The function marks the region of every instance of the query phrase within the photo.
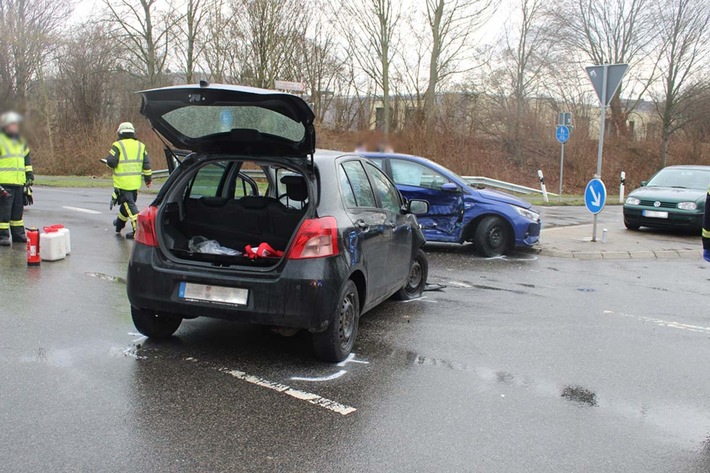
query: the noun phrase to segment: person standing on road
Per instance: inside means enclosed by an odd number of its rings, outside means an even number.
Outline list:
[[[24,201],[24,186],[33,184],[34,178],[33,169],[31,163],[29,147],[20,134],[21,115],[11,111],[0,115],[0,185],[5,191],[0,196],[0,246],[10,246],[12,242],[24,244],[27,240],[23,221]]]
[[[706,261],[710,262],[710,191],[709,189],[706,197],[706,201],[705,205],[703,222],[702,233],[703,253],[703,257]]]
[[[112,197],[112,203],[119,205],[118,217],[113,222],[117,234],[119,235],[129,220],[133,230],[126,235],[126,239],[133,239],[135,234],[138,211],[136,204],[137,192],[141,185],[141,175],[147,187],[151,187],[152,179],[151,167],[145,144],[136,139],[134,125],[129,122],[122,122],[117,129],[118,140],[114,142],[105,163],[113,170],[114,193]]]

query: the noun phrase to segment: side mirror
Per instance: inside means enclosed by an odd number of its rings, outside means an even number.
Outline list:
[[[427,201],[414,199],[407,202],[406,207],[406,212],[416,215],[421,215],[425,214],[429,212],[429,204]]]
[[[645,187],[647,185],[647,181],[643,180],[645,181],[641,181],[640,185],[642,186],[640,187]]]
[[[440,190],[447,192],[459,192],[459,186],[455,184],[450,182],[443,184],[440,188]]]

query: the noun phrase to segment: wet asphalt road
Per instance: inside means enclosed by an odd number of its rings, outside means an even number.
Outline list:
[[[307,335],[284,338],[263,329],[201,319],[185,321],[172,342],[146,342],[132,327],[122,278],[132,243],[112,235],[105,191],[36,190],[37,203],[26,215],[27,224],[65,223],[72,231],[73,254],[64,261],[26,269],[23,248],[2,249],[0,260],[2,299],[0,306],[0,471],[190,471],[483,471],[520,472],[567,471],[710,472],[710,361],[709,267],[698,261],[581,261],[521,255],[487,260],[473,257],[467,247],[435,246],[428,248],[431,281],[448,285],[446,289],[409,303],[388,302],[362,319],[355,360],[338,367],[313,360]]]

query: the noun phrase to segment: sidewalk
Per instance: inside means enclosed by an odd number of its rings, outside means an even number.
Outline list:
[[[581,259],[676,259],[681,258],[702,260],[702,244],[699,236],[644,229],[637,231],[631,231],[616,223],[598,226],[597,242],[591,242],[593,230],[593,225],[580,225],[550,228],[542,231],[540,242],[540,254],[546,256]],[[602,229],[607,228],[606,242],[602,242]]]

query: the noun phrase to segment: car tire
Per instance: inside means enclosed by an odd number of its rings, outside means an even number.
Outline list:
[[[476,227],[474,237],[474,248],[479,255],[485,257],[494,257],[499,256],[508,251],[511,238],[509,227],[505,221],[499,217],[495,216],[489,216],[482,219]]]
[[[341,290],[339,297],[339,302],[329,326],[325,331],[313,334],[313,345],[315,354],[319,359],[329,362],[339,362],[345,360],[351,352],[357,337],[360,313],[360,304],[358,290],[353,280],[348,280]]]
[[[177,316],[164,314],[157,314],[151,311],[131,307],[131,313],[134,325],[140,333],[150,338],[163,339],[171,337],[177,330],[182,322],[182,318]]]
[[[636,231],[640,229],[640,225],[632,223],[631,223],[625,219],[624,218],[624,223],[625,227],[629,230]]]
[[[415,255],[410,265],[410,272],[406,285],[393,295],[393,299],[403,301],[420,298],[426,286],[428,275],[428,261],[424,252],[420,248]]]

